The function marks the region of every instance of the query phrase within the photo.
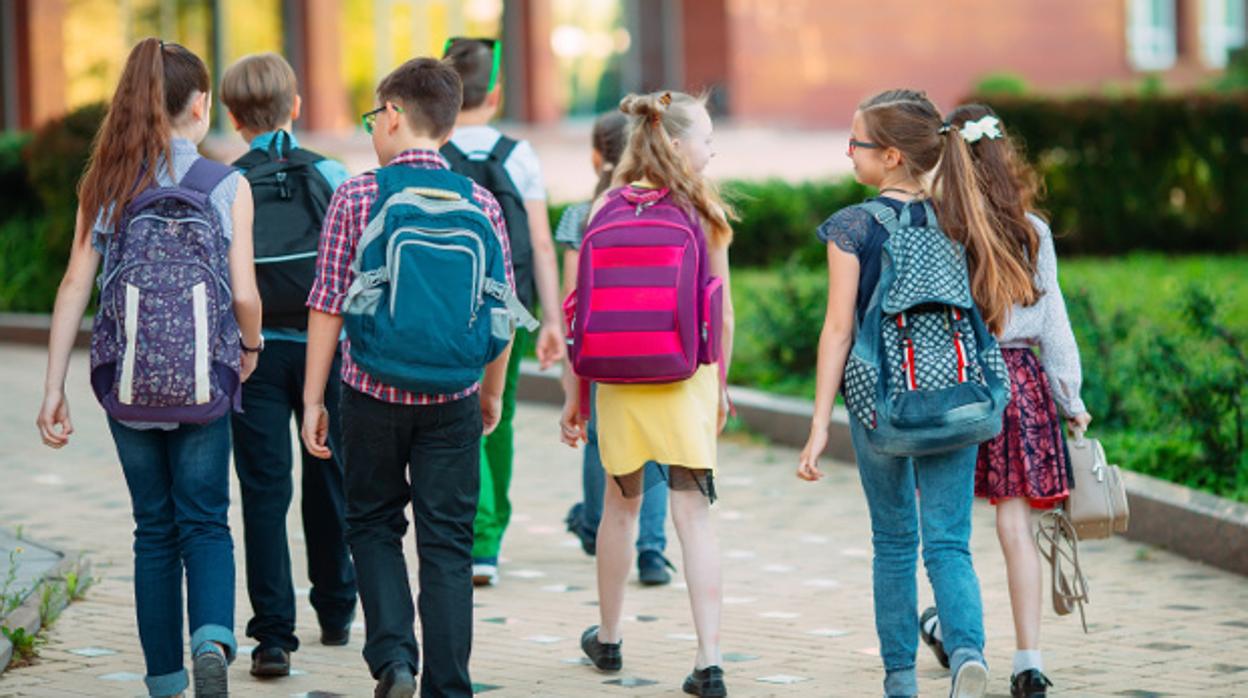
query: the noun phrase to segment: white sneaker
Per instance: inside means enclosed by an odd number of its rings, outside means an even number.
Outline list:
[[[496,586],[499,580],[498,566],[494,564],[486,564],[474,563],[472,566],[472,580],[473,586]]]
[[[970,659],[961,664],[953,678],[950,696],[954,698],[982,698],[987,690],[989,677],[987,665],[980,659]]]

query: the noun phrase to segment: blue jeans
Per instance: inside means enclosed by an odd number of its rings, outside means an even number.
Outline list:
[[[602,513],[606,474],[603,468],[598,447],[598,435],[596,427],[596,414],[592,411],[587,430],[588,441],[584,449],[582,469],[583,497],[584,504],[579,522],[573,522],[582,530],[582,536],[591,539],[595,539]],[[665,525],[668,502],[667,489],[652,481],[660,474],[654,462],[645,465],[646,488],[644,493],[640,515],[640,524],[636,547],[637,552],[653,551],[662,553],[666,546]]]
[[[948,453],[911,459],[884,455],[870,448],[863,425],[851,417],[851,434],[862,484],[869,506],[873,538],[873,587],[876,628],[886,675],[884,688],[887,695],[918,695],[914,662],[919,636],[916,576],[917,550],[921,536],[923,544],[923,561],[935,595],[944,645],[951,656],[957,655],[959,662],[982,657],[984,638],[980,589],[969,548],[977,446]]]
[[[236,647],[233,631],[235,580],[233,545],[228,525],[230,432],[228,416],[206,425],[182,425],[173,431],[132,429],[110,418],[109,423],[131,497],[135,531],[134,583],[138,630],[146,664],[145,683],[151,696],[173,696],[187,689],[188,681],[183,662],[183,576],[187,587],[186,613],[189,618],[193,654],[209,641],[222,644],[232,662]]]

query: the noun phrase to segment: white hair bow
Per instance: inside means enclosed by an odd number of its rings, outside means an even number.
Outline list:
[[[994,139],[1001,138],[1003,135],[998,126],[1001,122],[997,117],[990,115],[986,115],[978,120],[966,122],[960,130],[961,137],[968,143],[974,143],[984,137]]]

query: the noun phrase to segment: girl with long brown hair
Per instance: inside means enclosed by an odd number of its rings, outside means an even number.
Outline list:
[[[1005,560],[1017,645],[1011,674],[1011,695],[1015,698],[1043,697],[1052,684],[1044,674],[1039,642],[1042,601],[1041,561],[1032,535],[1031,510],[1057,507],[1069,494],[1067,455],[1061,433],[1063,420],[1074,435],[1083,433],[1091,419],[1079,394],[1082,380],[1079,355],[1058,282],[1056,256],[1051,232],[1044,220],[1034,213],[1040,188],[1038,178],[1024,160],[996,114],[988,106],[974,104],[957,107],[947,119],[967,143],[983,199],[997,237],[1013,258],[1030,274],[1034,289],[1028,300],[1014,305],[998,335],[1011,383],[1013,399],[1005,412],[1001,434],[979,447],[975,480],[975,495],[988,499],[996,507],[996,530]],[[921,635],[942,663],[947,665],[942,629],[935,608],[929,608],[920,616]],[[1039,346],[1040,358],[1032,351]]]
[[[613,176],[614,189],[599,197],[591,216],[589,237],[593,235],[594,217],[601,210],[604,216],[624,202],[638,200],[637,212],[666,201],[674,204],[699,237],[705,236],[709,273],[723,280],[722,368],[703,363],[690,378],[670,383],[599,384],[594,404],[602,465],[607,475],[603,509],[596,540],[600,623],[587,628],[581,639],[582,649],[600,671],[618,671],[622,666],[623,601],[631,560],[632,539],[647,482],[668,482],[670,508],[682,549],[684,569],[698,642],[693,672],[684,680],[683,691],[698,696],[726,696],[720,646],[721,578],[718,545],[708,510],[715,496],[716,441],[728,411],[726,387],[721,379],[730,361],[733,332],[728,256],[731,211],[703,172],[711,157],[712,123],[703,99],[676,92],[627,96],[619,107],[630,119],[628,143]],[[587,437],[577,388],[569,383],[561,423],[563,441],[572,447]],[[631,267],[635,278],[651,268]]]
[[[118,321],[120,310],[102,301],[93,336],[92,383],[110,415],[108,422],[130,493],[135,524],[135,598],[139,635],[147,667],[145,682],[150,696],[180,696],[190,684],[183,663],[182,614],[189,619],[196,696],[227,696],[227,665],[235,657],[233,545],[228,526],[230,440],[228,412],[237,397],[238,385],[255,368],[261,345],[260,299],[255,284],[251,226],[253,209],[248,182],[224,165],[203,160],[196,149],[210,127],[209,74],[202,60],[181,46],[148,37],[132,49],[105,120],[98,133],[80,189],[74,243],[54,307],[44,397],[36,422],[45,444],[56,449],[66,445],[73,430],[64,389],[70,354],[101,260],[105,258],[104,289],[118,276],[136,281],[125,288],[124,323]],[[229,296],[199,282],[187,296],[149,295],[150,284],[181,273],[160,264],[171,250],[190,259],[182,268],[213,270],[212,287],[228,272]],[[96,350],[114,336],[126,341],[120,377],[95,367]],[[139,402],[134,395],[171,394],[167,387],[193,385],[194,405],[171,407],[161,401]],[[194,353],[193,367],[170,361],[171,369],[142,372],[143,365]],[[192,200],[199,218],[180,218],[171,213]],[[144,261],[127,268],[115,265],[136,255]],[[219,325],[205,318],[217,310],[224,310]],[[135,251],[132,234],[151,245]],[[151,421],[132,416],[140,413],[169,417]],[[158,315],[170,324],[154,325],[147,319]],[[142,265],[154,270],[144,278]]]
[[[933,455],[901,457],[880,452],[868,441],[866,426],[851,414],[850,425],[860,476],[870,510],[874,552],[873,581],[876,624],[885,672],[884,691],[889,697],[918,695],[915,659],[918,644],[916,558],[922,530],[923,560],[944,617],[953,670],[952,695],[961,698],[982,696],[987,684],[980,591],[969,548],[976,447],[972,445]],[[892,89],[865,100],[853,115],[848,152],[857,180],[880,190],[874,201],[909,219],[913,226],[938,227],[966,250],[971,294],[989,328],[999,332],[1013,303],[1030,301],[1034,294],[1030,278],[993,229],[979,193],[966,144],[922,92]],[[864,207],[851,206],[834,213],[817,231],[826,244],[829,276],[828,303],[819,345],[814,415],[809,438],[799,457],[798,477],[812,482],[822,477],[817,461],[827,445],[829,421],[859,321],[863,319],[881,277],[883,244],[890,234]],[[936,221],[926,220],[933,205]],[[922,491],[922,507],[916,497],[916,489]]]

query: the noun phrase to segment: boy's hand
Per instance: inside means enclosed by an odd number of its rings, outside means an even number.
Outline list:
[[[327,444],[329,424],[329,414],[323,403],[305,405],[301,430],[301,435],[304,447],[312,455],[321,459],[327,459],[331,457],[332,453]]]
[[[502,394],[492,395],[484,389],[480,391],[480,399],[483,429],[483,436],[487,436],[493,432],[499,424],[501,419],[502,407]]]
[[[259,356],[259,352],[242,351],[241,359],[240,380],[245,383],[258,365]]]
[[[536,354],[542,369],[545,370],[555,363],[560,361],[566,356],[565,339],[561,325],[557,322],[543,322],[539,332],[536,348]]]

